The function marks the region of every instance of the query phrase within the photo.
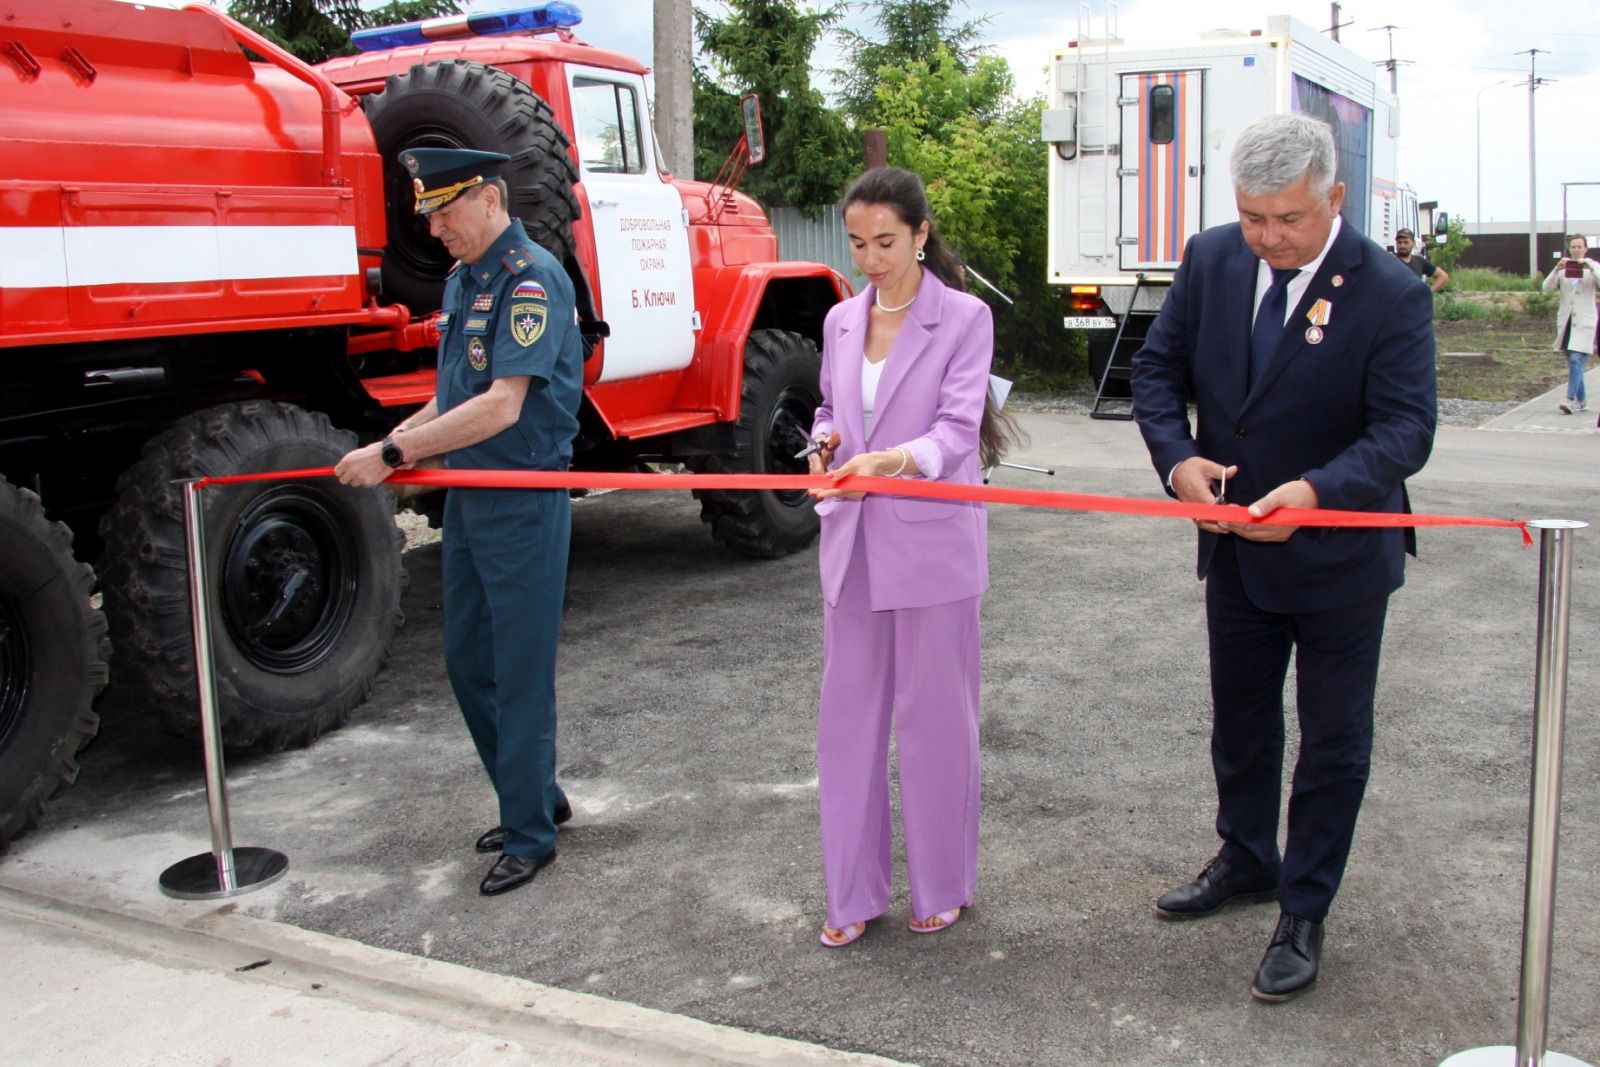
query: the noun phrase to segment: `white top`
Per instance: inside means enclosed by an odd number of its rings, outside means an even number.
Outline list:
[[[874,364],[863,357],[862,364],[862,398],[864,430],[870,434],[876,398],[876,394],[886,360]]]

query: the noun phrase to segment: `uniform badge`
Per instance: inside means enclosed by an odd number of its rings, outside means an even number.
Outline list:
[[[447,311],[439,314],[436,327],[440,333],[445,332],[449,325],[451,317],[451,313]]]
[[[1335,274],[1331,279],[1332,286],[1336,288],[1340,287],[1345,283],[1342,275]]]
[[[482,293],[474,297],[471,306],[471,311],[476,312],[491,312],[493,307],[494,297],[492,293]]]
[[[526,299],[547,300],[547,293],[542,284],[532,279],[519,283],[512,292],[511,297],[514,300]]]
[[[1307,343],[1313,345],[1318,345],[1324,340],[1324,332],[1321,327],[1313,325],[1306,330],[1305,337]]]
[[[420,166],[419,162],[413,154],[408,152],[403,157],[403,162],[405,166],[411,173],[416,174]]]
[[[474,337],[468,344],[467,353],[468,363],[474,371],[483,371],[488,366],[488,359],[485,346],[481,338]]]
[[[1306,317],[1312,326],[1326,326],[1331,320],[1332,303],[1326,299],[1320,297],[1306,313]]]
[[[510,304],[509,316],[512,337],[521,347],[528,347],[534,344],[542,335],[545,329],[548,310],[548,304],[541,300],[524,300]]]
[[[483,335],[488,333],[489,327],[489,319],[485,316],[473,317],[469,316],[465,321],[462,332],[467,335]]]

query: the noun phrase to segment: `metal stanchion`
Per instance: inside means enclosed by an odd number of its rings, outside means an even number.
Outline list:
[[[1516,1046],[1495,1046],[1470,1049],[1446,1058],[1439,1067],[1589,1067],[1579,1059],[1546,1050],[1560,802],[1572,564],[1571,544],[1577,531],[1588,524],[1572,520],[1535,520],[1528,524],[1540,531],[1540,569],[1533,743],[1523,937]]]
[[[185,858],[165,869],[159,878],[160,889],[168,896],[184,899],[211,899],[239,895],[275,882],[288,868],[288,859],[283,853],[263,847],[233,847],[227,800],[224,761],[211,650],[211,625],[204,551],[203,519],[198,482],[185,482],[182,489],[196,678],[200,710],[212,850]]]

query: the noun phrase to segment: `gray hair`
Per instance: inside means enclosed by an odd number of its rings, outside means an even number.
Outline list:
[[[1304,178],[1309,179],[1310,192],[1319,197],[1325,195],[1333,184],[1335,172],[1335,148],[1330,126],[1319,120],[1299,113],[1270,116],[1253,122],[1242,131],[1234,147],[1230,162],[1234,185],[1247,196],[1274,195]]]

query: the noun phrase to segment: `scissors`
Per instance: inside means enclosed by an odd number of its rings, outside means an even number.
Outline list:
[[[826,440],[818,438],[811,441],[806,448],[795,454],[794,458],[797,460],[806,458],[825,450],[836,450],[840,442],[840,434],[834,430]]]
[[[1226,496],[1227,472],[1226,466],[1223,470],[1214,501],[1215,505],[1222,505],[1227,503]]]

